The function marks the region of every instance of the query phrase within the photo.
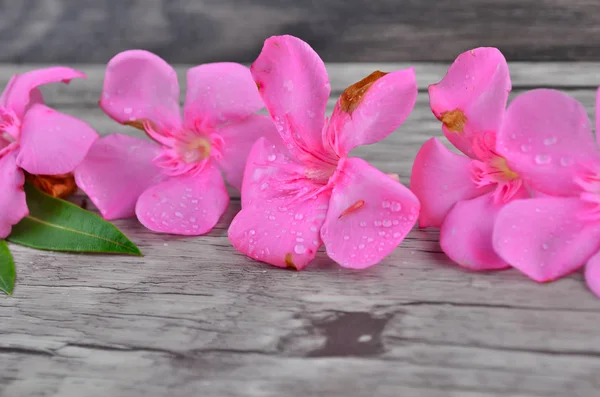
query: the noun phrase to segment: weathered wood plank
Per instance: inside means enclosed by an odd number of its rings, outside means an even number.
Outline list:
[[[141,48],[153,50],[173,62],[198,63],[221,60],[250,61],[258,54],[265,38],[271,35],[289,33],[303,38],[313,45],[327,61],[386,61],[417,60],[428,61],[451,60],[460,52],[481,45],[498,46],[513,60],[600,60],[600,50],[595,44],[600,4],[589,0],[462,0],[458,6],[454,0],[401,1],[329,0],[325,1],[225,0],[32,0],[12,1],[0,1],[0,62],[103,62],[122,49]]]
[[[581,273],[577,272],[553,284],[535,284],[515,270],[474,274],[452,264],[440,250],[436,230],[413,230],[402,245],[379,266],[359,272],[338,268],[321,252],[307,270],[299,273],[275,268],[249,260],[232,249],[225,230],[240,206],[237,198],[211,234],[194,238],[159,235],[147,231],[134,218],[115,222],[142,248],[145,258],[82,255],[42,252],[11,245],[18,268],[18,282],[13,298],[0,298],[0,396],[162,396],[307,396],[499,396],[595,396],[600,390],[600,302],[586,290]],[[432,135],[441,136],[439,123],[429,112],[426,92],[420,92],[415,110],[404,125],[385,141],[356,151],[386,172],[399,172],[403,182],[408,183],[411,164],[420,145]],[[74,82],[71,87],[83,100],[72,99],[64,87],[45,90],[47,102],[61,110],[86,120],[102,133],[114,131],[135,132],[110,120],[94,104],[102,74],[101,67],[95,66],[89,82]],[[583,102],[592,116],[595,98],[595,67],[557,64],[547,68],[576,82],[562,87]],[[549,82],[542,65],[535,65],[541,74],[522,77],[523,85],[515,90],[513,97],[525,88]],[[6,76],[7,65],[0,67],[0,81]],[[423,65],[441,73],[445,68]]]

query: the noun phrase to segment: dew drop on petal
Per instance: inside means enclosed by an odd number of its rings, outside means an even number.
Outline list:
[[[387,228],[392,226],[392,221],[387,219],[382,222],[383,226]]]
[[[555,144],[557,141],[557,137],[548,137],[543,140],[544,145],[549,146]]]
[[[304,254],[306,251],[306,247],[302,244],[296,244],[294,248],[295,253],[300,254]]]
[[[549,245],[547,243],[543,243],[542,245],[542,249],[544,250],[548,250],[549,249]]]
[[[346,241],[350,239],[350,236],[346,235],[342,238],[344,238],[345,241],[346,239]]]
[[[399,212],[402,208],[401,204],[397,202],[393,202],[391,205],[391,210],[394,212]]]
[[[524,152],[529,152],[531,149],[531,145],[526,144],[522,144],[524,145],[521,145],[521,151]]]
[[[573,164],[574,162],[574,160],[570,157],[562,157],[560,160],[560,165],[564,167],[567,167]]]
[[[534,160],[536,164],[541,165],[545,165],[550,163],[551,161],[551,156],[547,154],[539,154],[535,156]]]
[[[383,201],[381,205],[382,205],[382,208],[390,208],[391,204],[389,201]]]
[[[302,220],[303,218],[303,214],[299,213],[297,213],[294,218],[297,220]]]

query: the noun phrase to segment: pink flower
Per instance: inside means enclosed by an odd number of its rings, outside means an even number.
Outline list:
[[[272,122],[267,116],[254,114],[264,106],[248,68],[234,63],[214,63],[195,67],[187,71],[187,90],[182,118],[180,107],[180,90],[176,73],[163,59],[147,51],[133,50],[118,54],[108,63],[100,105],[107,114],[118,122],[143,129],[156,143],[118,134],[114,134],[100,139],[91,149],[88,157],[75,173],[78,185],[87,193],[106,219],[126,218],[136,215],[142,224],[153,231],[186,235],[199,235],[209,232],[215,225],[228,206],[229,198],[220,170],[224,172],[228,182],[236,188],[240,188],[247,155],[256,139],[262,136],[276,137],[277,133]]]
[[[361,159],[347,156],[358,145],[375,143],[393,132],[406,118],[415,104],[417,93],[415,75],[412,69],[388,73],[376,72],[345,90],[337,103],[329,124],[324,115],[331,89],[324,64],[308,44],[292,36],[278,36],[266,40],[263,50],[250,69],[286,147],[280,147],[267,139],[261,139],[254,146],[249,157],[242,189],[242,210],[234,219],[229,230],[229,237],[235,248],[250,257],[276,266],[302,269],[314,258],[319,248],[324,242],[328,256],[346,268],[364,268],[376,264],[396,248],[413,226],[419,211],[419,202],[407,188]]]
[[[96,132],[86,123],[73,117],[56,111],[44,105],[43,97],[38,87],[49,83],[60,82],[68,83],[71,79],[87,77],[82,73],[71,68],[53,67],[33,71],[13,76],[0,97],[0,239],[6,238],[10,234],[13,225],[29,214],[23,189],[25,177],[23,171],[35,175],[53,175],[70,173],[83,160],[92,144],[97,138]]]
[[[600,153],[593,137],[589,120],[584,107],[574,99],[565,94],[552,90],[535,90],[522,95],[515,100],[507,116],[506,126],[498,135],[499,150],[503,153],[510,153],[509,166],[521,175],[527,183],[547,196],[509,203],[498,215],[494,231],[493,245],[496,251],[502,258],[534,280],[540,282],[553,281],[587,264],[585,274],[588,287],[600,297]],[[596,132],[600,131],[600,94],[597,99]]]
[[[522,178],[506,161],[511,151],[501,151],[496,141],[497,134],[511,126],[505,109],[511,85],[507,64],[500,51],[494,48],[479,48],[461,54],[449,69],[448,73],[441,82],[429,88],[431,110],[443,123],[443,130],[448,140],[469,157],[465,157],[449,151],[441,142],[434,138],[426,142],[416,156],[411,177],[411,188],[421,202],[422,207],[419,222],[420,227],[441,227],[440,242],[443,251],[454,261],[460,265],[473,270],[500,269],[508,267],[507,263],[494,252],[492,244],[493,227],[499,212],[508,202],[531,196]]]

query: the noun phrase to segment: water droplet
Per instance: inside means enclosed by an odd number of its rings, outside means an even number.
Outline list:
[[[260,187],[260,189],[264,191],[264,190],[268,189],[269,185],[267,182],[264,182]]]
[[[271,215],[269,216],[269,220],[275,220],[276,219],[275,216]]]
[[[385,236],[386,232],[384,231],[379,231],[378,234],[380,236]]]
[[[304,239],[301,237],[297,237],[296,240],[298,242],[304,242]]]
[[[302,220],[303,218],[303,214],[299,213],[297,213],[294,218],[297,220]]]
[[[382,224],[383,224],[383,226],[387,228],[387,227],[391,227],[392,225],[392,224],[391,220],[384,220]]]
[[[251,235],[255,235],[256,231],[255,233],[255,230],[250,230],[249,233]]]
[[[175,212],[175,216],[179,218],[182,218],[183,216],[184,215],[180,212]]]
[[[542,248],[543,250],[547,250],[549,249],[549,245],[547,243],[543,243],[545,244],[542,244]]]
[[[395,238],[397,238],[401,237],[401,233],[397,232],[393,234],[394,239]]]
[[[317,232],[317,230],[318,230],[316,226],[312,225],[310,228],[311,231],[313,232]]]
[[[346,235],[342,238],[344,238],[345,241],[346,239],[346,241],[350,239],[350,236]]]
[[[399,212],[402,208],[401,204],[397,202],[393,202],[391,206],[391,210],[394,212]]]
[[[521,151],[524,152],[529,152],[531,149],[531,145],[526,144],[522,144],[524,145],[521,145]]]
[[[304,254],[306,251],[306,247],[302,244],[297,244],[294,248],[295,253],[300,254]]]
[[[360,224],[361,227],[366,227],[367,224],[365,223],[367,222],[361,221]]]
[[[270,156],[269,154],[267,158],[269,162],[270,160],[271,162],[276,160],[276,155],[274,154],[270,154]]]
[[[564,167],[567,167],[573,164],[574,162],[574,160],[572,158],[568,157],[562,157],[560,160],[560,165]]]
[[[547,154],[538,154],[539,155],[536,155],[534,161],[535,159],[536,164],[541,165],[545,165],[550,163],[551,161],[551,156]]]
[[[130,114],[133,112],[133,109],[129,107],[127,107],[123,109],[124,113],[129,115]]]
[[[555,144],[557,141],[557,137],[549,137],[543,140],[544,145],[549,146]]]
[[[361,244],[363,243],[359,244],[358,248],[360,249],[364,249],[365,248],[365,244]]]
[[[377,220],[375,222],[374,220],[374,224],[377,228],[378,227],[382,226],[382,222]]]
[[[391,204],[389,201],[383,201],[382,204],[382,208],[390,208]]]

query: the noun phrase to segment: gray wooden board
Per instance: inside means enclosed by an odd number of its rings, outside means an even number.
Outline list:
[[[227,226],[240,207],[236,198],[211,234],[193,238],[152,234],[132,219],[115,222],[142,248],[145,258],[48,253],[10,245],[18,266],[18,283],[13,297],[0,298],[0,395],[5,396],[286,396],[528,396],[597,396],[600,390],[600,301],[587,292],[580,272],[551,284],[535,284],[515,270],[474,274],[452,264],[440,250],[436,230],[413,230],[401,246],[378,266],[359,272],[338,268],[322,252],[304,272],[282,270],[249,260],[231,248],[226,235]],[[411,163],[420,145],[431,136],[440,136],[439,122],[429,112],[425,91],[420,93],[415,110],[404,125],[382,143],[359,149],[358,153],[386,172],[398,172],[403,182],[408,182]],[[599,64],[555,64],[513,64],[515,94],[533,86],[560,86],[583,102],[592,115]],[[67,88],[57,86],[44,90],[48,104],[86,120],[101,132],[134,130],[118,126],[95,108],[103,68],[93,65],[85,68],[91,76],[87,82],[75,82]],[[333,91],[338,94],[344,87],[375,69],[392,70],[395,65],[331,65]],[[420,89],[440,78],[447,65],[420,65]],[[0,80],[3,84],[15,68],[0,65]],[[556,82],[551,76],[565,76]]]
[[[1,0],[0,5],[0,62],[70,61],[103,62],[115,53],[128,48],[143,48],[152,50],[175,62],[203,62],[220,60],[251,61],[260,50],[263,42],[268,36],[287,33],[301,37],[313,45],[329,61],[386,61],[409,60],[436,61],[453,59],[458,53],[475,46],[488,45],[500,47],[513,60],[600,60],[600,48],[596,45],[600,4],[593,0],[405,0],[98,0]]]

